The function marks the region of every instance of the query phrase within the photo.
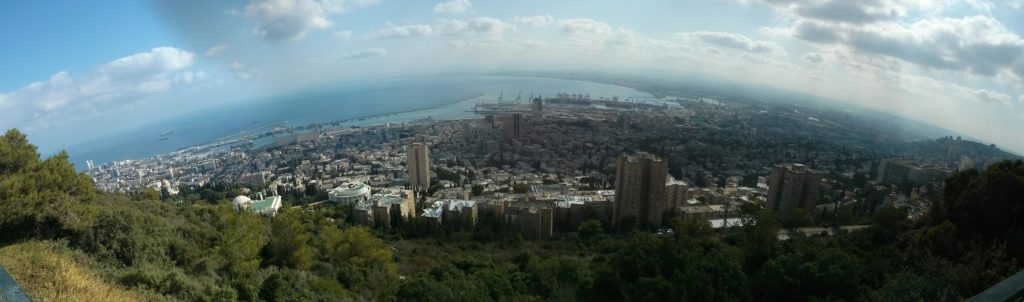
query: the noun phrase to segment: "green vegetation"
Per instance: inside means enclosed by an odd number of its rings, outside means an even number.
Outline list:
[[[30,241],[0,248],[0,265],[11,271],[23,287],[38,301],[81,301],[85,300],[104,301],[133,301],[152,300],[156,298],[145,292],[131,291],[103,279],[91,268],[80,263],[89,263],[88,258],[58,243],[50,242]]]
[[[942,199],[921,222],[910,222],[900,209],[880,209],[871,214],[869,229],[826,237],[796,238],[779,242],[777,235],[781,226],[813,223],[805,214],[778,222],[772,214],[753,208],[743,209],[748,225],[718,234],[703,220],[676,220],[669,234],[639,232],[620,234],[594,220],[583,223],[578,233],[562,235],[555,240],[523,241],[519,235],[481,216],[481,226],[443,229],[416,220],[385,232],[348,225],[337,210],[311,211],[284,209],[274,218],[234,211],[226,199],[236,188],[202,189],[186,192],[201,198],[180,204],[160,201],[160,192],[134,195],[95,192],[90,179],[74,170],[63,153],[43,160],[22,134],[10,130],[0,138],[0,263],[38,300],[335,301],[340,300],[421,301],[671,301],[864,301],[948,301],[969,297],[1019,270],[1024,251],[1024,224],[1016,217],[1024,217],[1024,162],[1001,162],[984,171],[965,171],[948,178]]]

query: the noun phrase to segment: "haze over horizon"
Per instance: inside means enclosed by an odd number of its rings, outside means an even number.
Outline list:
[[[189,0],[185,1],[116,1],[97,3],[38,1],[9,3],[0,14],[0,39],[7,42],[0,52],[0,128],[21,128],[46,153],[167,118],[223,105],[253,101],[342,81],[448,73],[482,73],[502,71],[566,71],[638,73],[643,70],[708,76],[787,89],[888,112],[947,128],[1024,154],[1024,142],[1015,131],[1024,125],[1024,0],[994,2],[982,0],[890,1],[789,0],[667,1],[525,1],[509,2],[464,0],[403,2],[383,0],[263,0],[214,2]]]

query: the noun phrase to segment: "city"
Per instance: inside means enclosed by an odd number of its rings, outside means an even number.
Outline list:
[[[967,151],[974,143],[951,138],[936,140],[947,144],[968,146],[954,159],[931,156],[922,151],[884,151],[883,146],[899,147],[900,141],[874,141],[875,151],[852,135],[848,141],[824,140],[845,121],[827,121],[828,112],[816,117],[785,109],[679,98],[644,101],[594,100],[581,93],[521,101],[479,103],[474,110],[480,117],[455,120],[425,120],[339,129],[329,123],[301,129],[276,128],[265,134],[273,137],[274,143],[256,146],[252,140],[234,142],[227,148],[193,148],[148,159],[115,162],[91,167],[89,173],[102,191],[136,193],[146,189],[160,192],[166,200],[195,202],[201,197],[179,193],[214,185],[235,186],[248,193],[243,199],[263,200],[257,196],[290,196],[258,212],[273,215],[281,206],[306,208],[341,207],[349,222],[384,229],[398,225],[397,220],[426,220],[439,226],[478,220],[503,221],[526,239],[547,239],[563,233],[575,233],[584,221],[593,220],[624,229],[664,227],[674,217],[704,217],[716,230],[756,223],[747,207],[803,215],[786,226],[820,232],[806,218],[815,218],[824,228],[859,227],[850,217],[840,218],[837,213],[870,212],[882,207],[905,208],[913,219],[921,216],[942,189],[942,180],[954,171],[983,167],[997,157],[1016,158],[997,149],[973,146],[982,151]],[[807,134],[796,134],[786,128],[773,135],[770,125],[793,123]],[[800,140],[813,145],[804,149],[791,145]],[[757,133],[763,142],[740,138]],[[780,239],[792,235],[782,231]],[[665,137],[653,145],[650,140]]]
[[[371,301],[470,302],[609,301],[995,301],[1022,302],[1024,294],[1024,139],[1024,0],[723,0],[709,1],[523,0],[231,0],[81,1],[35,0],[0,2],[0,256],[0,302],[65,301]]]

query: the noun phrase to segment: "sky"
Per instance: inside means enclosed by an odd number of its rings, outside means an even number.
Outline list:
[[[983,0],[688,0],[545,0],[494,1],[472,0],[291,0],[9,1],[0,6],[0,129],[20,128],[45,154],[195,111],[256,101],[289,92],[362,79],[453,73],[480,73],[508,71],[640,72],[651,76],[694,75],[772,86],[875,109],[942,127],[1024,154],[1024,11],[1024,0],[991,1]]]

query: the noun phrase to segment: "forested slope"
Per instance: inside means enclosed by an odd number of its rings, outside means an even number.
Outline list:
[[[284,209],[274,218],[234,211],[225,199],[179,203],[159,200],[159,194],[124,195],[95,192],[89,178],[76,172],[63,153],[43,160],[23,134],[13,130],[0,137],[0,261],[33,296],[48,300],[100,300],[269,301],[407,300],[412,301],[670,301],[950,301],[972,296],[1022,268],[1019,260],[1024,256],[1024,162],[1000,162],[983,171],[968,170],[949,177],[943,197],[923,220],[911,223],[901,209],[876,210],[866,230],[832,236],[778,240],[779,225],[771,214],[750,206],[741,210],[750,224],[726,233],[715,232],[704,220],[674,220],[671,233],[659,234],[649,231],[620,234],[596,221],[585,222],[579,232],[548,241],[525,241],[499,224],[453,229],[424,229],[417,220],[386,232],[354,226],[335,210],[311,211]]]

